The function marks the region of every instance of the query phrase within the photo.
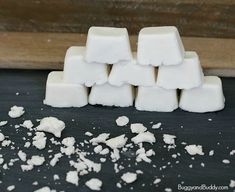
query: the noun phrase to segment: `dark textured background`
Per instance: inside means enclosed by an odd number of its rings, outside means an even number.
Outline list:
[[[0,0],[0,31],[49,32],[66,32],[87,33],[88,28],[93,25],[123,27],[127,27],[130,33],[136,35],[141,28],[147,26],[156,26],[173,25],[177,26],[180,32],[184,36],[210,37],[235,38],[235,0],[88,0],[20,0]]]
[[[16,162],[15,165],[8,170],[4,170],[0,166],[0,191],[6,191],[6,187],[13,184],[17,186],[15,191],[23,192],[33,191],[38,188],[46,185],[58,190],[64,190],[69,192],[76,191],[90,191],[83,185],[90,177],[97,177],[103,179],[103,191],[130,191],[130,187],[133,186],[133,191],[163,191],[165,187],[171,187],[173,191],[177,191],[177,185],[183,180],[185,185],[198,185],[203,184],[228,185],[230,180],[235,178],[234,156],[229,156],[229,152],[235,148],[235,102],[234,98],[235,90],[235,79],[231,78],[223,78],[224,93],[226,98],[226,108],[221,112],[201,114],[189,113],[178,110],[172,113],[160,113],[142,112],[136,111],[133,107],[125,108],[119,108],[92,106],[88,106],[81,108],[57,109],[42,105],[44,95],[46,78],[49,71],[5,70],[0,70],[0,119],[9,121],[8,125],[0,128],[1,132],[10,136],[10,139],[14,141],[18,147],[27,153],[29,157],[34,154],[43,154],[48,161],[47,150],[38,151],[34,148],[24,149],[22,137],[26,135],[26,130],[22,127],[17,134],[15,128],[10,126],[11,125],[22,123],[24,119],[31,119],[36,126],[36,119],[48,116],[55,116],[66,122],[66,128],[63,132],[62,137],[70,136],[74,136],[78,142],[82,141],[87,137],[83,135],[87,131],[93,132],[95,136],[103,132],[111,132],[111,137],[125,133],[130,139],[133,135],[127,126],[122,128],[116,126],[115,121],[118,116],[127,115],[130,119],[130,123],[139,122],[143,123],[151,132],[155,133],[157,141],[153,146],[145,144],[146,148],[152,148],[156,151],[156,156],[152,158],[156,168],[152,168],[152,164],[145,163],[141,163],[137,166],[134,165],[135,157],[129,153],[123,154],[120,160],[124,165],[131,164],[131,168],[127,168],[116,175],[113,170],[113,165],[107,161],[103,166],[102,170],[99,174],[94,173],[81,177],[78,188],[64,181],[66,172],[73,169],[68,167],[67,158],[61,158],[60,162],[53,168],[44,165],[29,172],[23,173],[20,168],[20,162]],[[123,172],[135,170],[138,169],[142,170],[145,175],[140,175],[137,181],[118,190],[115,186]],[[185,152],[184,147],[181,143],[183,141],[189,144],[202,144],[205,156],[195,156],[195,160],[192,160],[190,155]],[[166,133],[177,135],[177,148],[169,151],[163,147],[162,135]],[[11,106],[18,105],[25,107],[26,112],[20,119],[10,119],[7,114]],[[1,148],[0,152],[6,159],[15,158],[19,149],[13,150],[6,148]],[[162,122],[163,130],[152,130],[150,124],[151,120],[155,123]],[[157,188],[151,184],[155,176],[161,177],[162,181]],[[60,184],[54,184],[53,178],[53,174],[59,174],[61,178]],[[171,158],[171,154],[181,152],[181,156],[175,159]],[[159,167],[166,164],[171,161],[171,165],[160,171]],[[211,149],[215,150],[215,155],[211,157],[207,155]],[[232,163],[226,164],[222,163],[222,159],[229,159]],[[99,158],[96,154],[88,158],[97,161]],[[39,181],[39,187],[32,186],[33,181]],[[199,165],[202,162],[206,163],[204,168]],[[18,96],[14,95],[17,91],[21,94]],[[187,166],[193,164],[192,170]],[[145,187],[140,186],[143,183],[147,183]],[[176,159],[181,163],[175,164]],[[58,150],[58,148],[52,146],[53,149]],[[47,149],[51,148],[47,143]],[[208,121],[209,117],[213,121]],[[75,119],[74,123],[70,119]],[[95,126],[95,131],[91,128]],[[128,156],[131,160],[126,160]],[[50,138],[50,134],[46,134]],[[85,149],[89,151],[93,149]],[[21,177],[21,181],[17,180]]]

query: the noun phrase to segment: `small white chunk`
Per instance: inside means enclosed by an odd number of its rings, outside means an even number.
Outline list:
[[[130,61],[120,62],[112,66],[111,73],[110,71],[109,78],[109,82],[111,85],[120,86],[124,84],[130,84],[136,86],[154,86],[155,84],[156,75],[155,70],[153,66],[144,66],[139,64],[136,59],[136,53],[134,53],[134,57],[135,58]]]
[[[12,186],[8,186],[7,189],[9,191],[13,191],[15,189],[15,185],[10,185]]]
[[[203,85],[199,87],[187,90],[182,90],[181,94],[180,99],[179,107],[185,111],[202,113],[207,112],[222,110],[224,107],[225,98],[224,97],[222,87],[222,83],[220,78],[215,76],[205,76]]]
[[[197,87],[201,85],[202,85],[204,76],[202,70],[200,63],[199,58],[196,52],[187,52],[186,51],[184,60],[181,64],[173,66],[160,66],[158,70],[157,81],[157,85],[163,88],[168,89],[189,89]]]
[[[92,105],[97,105],[95,104],[106,106],[129,107],[128,106],[133,106],[134,97],[134,93],[133,88],[131,85],[127,84],[117,87],[118,86],[113,86],[107,83],[106,84],[100,85],[94,85],[91,90],[89,97],[89,103]]]
[[[39,189],[34,191],[35,192],[57,192],[55,190],[51,190],[48,186],[44,186],[46,187],[43,187]]]
[[[33,169],[34,166],[32,164],[28,164],[26,165],[21,165],[21,168],[23,172],[25,171],[29,171]]]
[[[126,172],[128,173],[124,173],[121,177],[122,180],[127,183],[131,183],[135,182],[137,178],[137,174],[136,173]]]
[[[175,140],[176,136],[168,134],[163,134],[163,141],[167,144],[171,145],[175,145]]]
[[[16,106],[12,106],[14,107],[11,107],[11,109],[8,113],[8,115],[12,118],[17,118],[23,115],[25,112],[23,107]]]
[[[105,143],[105,142],[109,137],[110,134],[108,133],[103,133],[99,135],[98,136],[91,139],[90,142],[91,143],[94,145],[98,144],[99,143]]]
[[[128,60],[132,59],[132,55],[130,45],[128,33],[126,28],[103,27],[90,27],[87,38],[86,47],[86,53],[85,60],[88,62],[97,62],[102,63],[113,64],[119,62],[119,61]]]
[[[62,121],[54,117],[47,117],[43,118],[40,122],[40,125],[36,128],[38,132],[39,131],[43,131],[51,133],[55,135],[55,136],[59,138],[61,137],[61,133],[65,127],[65,123]]]
[[[32,158],[27,161],[27,162],[29,165],[38,166],[42,165],[45,161],[45,158],[37,155],[35,155],[31,157]]]
[[[131,132],[134,133],[142,133],[146,131],[148,129],[141,123],[133,123],[132,125],[131,123],[130,129],[131,127]]]
[[[40,150],[45,148],[46,144],[47,137],[46,139],[45,134],[46,133],[40,132],[36,132],[36,134],[33,138],[33,143],[32,141],[33,146],[34,146],[38,149]]]
[[[85,132],[85,135],[90,137],[94,135],[90,132]]]
[[[164,89],[157,86],[149,87],[139,86],[137,91],[137,95],[135,101],[135,106],[137,110],[146,111],[168,112],[171,112],[178,108],[178,102],[177,91],[173,89],[171,90]]]
[[[202,146],[201,145],[197,145],[193,144],[194,145],[189,145],[185,146],[185,150],[191,155],[196,155],[196,154],[200,155],[204,155],[204,153],[202,149]]]
[[[7,121],[0,121],[0,127],[3,126],[4,126],[9,122]]]
[[[102,84],[107,82],[108,80],[108,66],[105,64],[95,62],[89,63],[84,60],[85,55],[86,47],[78,46],[72,46],[67,50],[65,58],[64,69],[64,74],[63,78],[64,82],[69,83],[81,84],[87,86],[85,87],[90,87],[94,85],[95,84]]]
[[[230,160],[226,159],[224,159],[221,161],[225,164],[230,164]]]
[[[4,141],[5,139],[5,138],[4,134],[0,133],[0,142]]]
[[[161,127],[162,123],[160,121],[159,123],[152,125],[152,129],[159,129]]]
[[[91,179],[84,184],[92,190],[99,191],[100,191],[102,186],[102,181],[96,178],[93,178]]]
[[[128,138],[125,137],[125,134],[118,136],[110,139],[105,142],[106,145],[113,149],[120,148],[122,148],[126,143],[128,139]]]
[[[142,28],[139,33],[138,38],[137,58],[139,63],[143,65],[152,65],[156,66],[165,65],[178,65],[182,63],[185,54],[183,45],[178,31],[176,27],[172,26],[165,26],[161,27],[150,27]]]
[[[146,131],[148,132],[140,133],[136,136],[131,139],[131,141],[132,141],[136,144],[138,144],[144,142],[151,143],[151,144],[156,142],[156,141],[155,137],[153,133]]]
[[[230,187],[231,188],[235,188],[235,180],[230,180],[229,188]]]
[[[95,153],[100,153],[102,151],[102,147],[103,146],[99,145],[95,147],[94,150]]]
[[[116,124],[119,126],[124,126],[128,124],[129,122],[129,118],[125,116],[121,116],[116,119]]]
[[[25,120],[22,125],[24,127],[28,129],[31,129],[33,126],[33,124],[31,120]]]
[[[59,71],[54,71],[50,73],[49,74],[47,79],[46,88],[46,92],[45,97],[44,104],[49,105],[53,107],[60,107],[58,108],[65,107],[82,107],[88,104],[88,91],[86,87],[85,86],[73,83],[67,83],[63,82],[63,72]]]
[[[50,164],[53,168],[59,160],[63,155],[61,153],[57,153],[57,155],[56,153],[52,159],[51,158]]]
[[[78,183],[79,179],[77,171],[71,171],[67,172],[66,176],[66,180],[67,182],[75,185],[78,186]]]
[[[24,152],[20,150],[17,154],[18,156],[22,161],[26,161],[26,157],[27,157],[26,153],[24,153]]]
[[[214,150],[210,150],[209,152],[209,156],[213,156],[214,154]]]

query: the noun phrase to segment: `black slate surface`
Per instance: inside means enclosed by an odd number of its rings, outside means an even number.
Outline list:
[[[229,155],[230,151],[235,149],[235,141],[234,137],[235,133],[235,79],[229,78],[222,79],[224,88],[224,92],[226,99],[226,108],[222,111],[214,113],[198,114],[185,112],[178,110],[172,113],[163,113],[141,112],[136,110],[132,107],[126,108],[120,108],[93,106],[88,106],[81,108],[58,109],[43,105],[42,101],[44,97],[45,84],[48,71],[6,70],[0,70],[0,120],[7,120],[8,124],[4,127],[0,127],[0,131],[10,138],[15,144],[16,148],[10,150],[9,147],[1,147],[0,152],[7,163],[13,158],[16,158],[18,150],[21,149],[29,155],[27,156],[44,154],[47,165],[49,161],[47,149],[52,149],[56,152],[60,148],[50,144],[52,143],[48,140],[46,150],[40,151],[33,147],[27,148],[23,147],[25,142],[22,137],[31,138],[27,136],[27,130],[24,128],[15,129],[14,125],[19,124],[28,119],[32,120],[35,125],[39,125],[35,120],[48,116],[54,116],[62,120],[66,123],[66,128],[63,132],[62,137],[75,136],[77,143],[90,138],[84,135],[85,131],[90,131],[96,136],[100,133],[106,132],[111,133],[111,137],[120,135],[125,133],[128,138],[135,136],[130,131],[129,127],[117,127],[115,123],[116,118],[122,115],[128,116],[131,123],[139,122],[144,124],[149,130],[155,134],[157,141],[154,145],[147,144],[143,145],[148,149],[153,148],[157,154],[152,159],[152,163],[150,164],[143,162],[135,166],[135,155],[132,153],[138,148],[121,155],[121,159],[118,161],[126,167],[115,175],[113,168],[113,163],[110,162],[110,158],[103,164],[101,172],[97,173],[93,173],[80,177],[78,188],[77,186],[65,182],[65,178],[66,172],[74,169],[68,165],[68,157],[63,157],[55,167],[44,165],[23,173],[20,168],[21,161],[15,162],[13,166],[6,170],[0,167],[0,192],[5,191],[9,185],[15,185],[15,191],[23,192],[32,191],[44,186],[48,186],[52,189],[68,191],[91,191],[83,184],[89,179],[93,177],[100,178],[103,182],[102,191],[164,191],[165,188],[170,188],[174,191],[185,191],[183,190],[178,190],[178,184],[185,186],[201,185],[202,184],[228,187],[230,179],[235,179],[235,171],[234,156]],[[119,181],[122,174],[127,171],[134,171],[138,169],[144,171],[144,175],[138,175],[138,180],[132,184],[125,185],[119,190],[115,184]],[[184,147],[180,142],[185,142],[188,144],[199,144],[203,146],[204,156],[195,156],[194,161],[190,155],[185,152]],[[176,142],[177,147],[168,151],[163,142],[162,135],[167,133],[178,136]],[[8,110],[14,105],[23,106],[26,112],[23,116],[17,119],[11,119],[8,115]],[[152,130],[150,122],[157,123],[162,121],[162,129]],[[88,158],[97,162],[101,156],[97,155],[90,155]],[[156,176],[162,180],[157,186],[152,184]],[[53,181],[53,174],[57,174],[61,177],[59,181]],[[182,155],[175,159],[170,156],[175,153],[179,153]],[[230,164],[221,163],[223,159],[230,159]],[[215,151],[214,156],[209,156],[208,153],[211,149]],[[31,185],[34,181],[38,181],[39,185],[35,186]],[[88,148],[82,148],[86,151],[92,151],[93,147]],[[229,188],[222,191],[233,191]],[[52,137],[50,134],[47,134],[48,139]],[[203,161],[205,167],[200,166]],[[159,168],[166,165],[161,171]],[[191,163],[193,168],[188,168]],[[214,190],[203,190],[206,191],[216,191]],[[19,92],[18,97],[15,92]],[[76,159],[73,155],[71,159]]]

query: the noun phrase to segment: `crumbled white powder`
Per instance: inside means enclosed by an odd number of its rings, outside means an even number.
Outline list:
[[[28,165],[21,165],[21,168],[23,172],[25,171],[29,171],[33,169],[34,166],[30,164],[26,164]]]
[[[213,156],[214,154],[214,150],[210,150],[209,152],[209,156]]]
[[[35,155],[31,157],[32,158],[27,161],[28,165],[38,166],[42,165],[45,161],[45,158],[37,155]]]
[[[69,146],[73,146],[75,143],[76,142],[74,137],[67,137],[62,140],[62,144],[68,147]]]
[[[10,112],[9,110],[8,115],[12,118],[17,118],[23,115],[25,112],[23,107],[16,106],[12,106],[14,107],[11,107]]]
[[[60,178],[58,174],[54,174],[53,177],[54,181],[61,179]]]
[[[104,148],[102,151],[101,150],[99,154],[101,155],[105,155],[109,153],[109,149],[108,148]]]
[[[106,163],[106,158],[100,158],[100,162],[104,163],[105,161]]]
[[[225,164],[230,164],[230,160],[226,159],[224,159],[221,161]]]
[[[102,186],[102,181],[96,178],[93,178],[89,180],[84,184],[92,190],[99,191],[100,191]]]
[[[153,184],[157,184],[161,182],[161,179],[160,178],[156,178],[153,182]]]
[[[230,154],[231,156],[235,154],[235,150],[231,150],[233,151],[230,151]]]
[[[22,125],[24,127],[28,129],[31,129],[33,126],[33,124],[31,120],[25,120]]]
[[[131,132],[134,133],[142,133],[146,131],[147,129],[143,124],[139,123],[133,123],[132,125],[131,123],[130,129],[131,127]]]
[[[33,147],[34,145],[37,149],[41,149],[40,150],[45,148],[46,144],[47,137],[46,139],[45,133],[41,132],[36,132],[36,134],[33,138],[33,143],[32,141]]]
[[[129,122],[129,118],[125,116],[121,116],[116,119],[116,124],[119,126],[124,126],[128,124]]]
[[[2,142],[2,146],[5,147],[9,146],[11,143],[11,141],[9,140],[3,140]]]
[[[1,156],[0,158],[0,164],[1,166],[4,162],[4,160]]]
[[[9,191],[13,191],[15,189],[15,185],[10,185],[12,186],[8,186],[7,189]]]
[[[152,160],[149,158],[148,157],[146,153],[146,152],[145,148],[142,147],[140,148],[136,151],[136,157],[137,155],[136,160],[138,162],[144,161],[148,163],[151,163]]]
[[[66,180],[67,182],[75,185],[78,186],[78,181],[79,179],[77,171],[71,171],[67,172],[66,176]]]
[[[196,155],[196,154],[200,155],[204,155],[204,153],[202,149],[202,146],[201,145],[197,145],[193,144],[194,145],[189,145],[185,146],[185,150],[191,155]]]
[[[231,188],[235,188],[235,180],[230,180],[229,188],[230,187]]]
[[[17,154],[18,154],[18,156],[20,159],[21,160],[25,162],[26,161],[26,157],[27,157],[26,153],[24,153],[24,152],[20,150]]]
[[[85,135],[90,137],[94,135],[90,132],[85,132]]]
[[[97,145],[94,149],[95,154],[96,153],[100,153],[102,150],[102,146],[101,145]]]
[[[99,135],[98,136],[91,139],[90,142],[91,143],[94,145],[96,145],[100,143],[105,143],[105,142],[109,137],[110,134],[108,133],[103,133]]]
[[[204,167],[205,167],[205,165],[202,161],[201,166]]]
[[[152,129],[157,129],[161,127],[162,123],[160,121],[159,123],[152,125]]]
[[[4,134],[0,133],[0,142],[4,141],[5,139],[5,138]]]
[[[31,143],[30,142],[26,142],[24,146],[25,148],[29,148],[31,145]]]
[[[51,158],[50,165],[54,167],[59,160],[63,155],[61,153],[57,153],[57,155],[56,153],[52,159]]]
[[[62,141],[62,144],[66,147],[61,147],[60,151],[68,156],[69,156],[75,153],[75,148],[74,146],[75,142],[75,138],[73,137],[66,137],[68,138],[64,138]]]
[[[170,188],[165,188],[165,190],[164,188],[165,192],[172,192],[172,189]]]
[[[171,145],[175,145],[175,140],[176,136],[174,135],[167,134],[163,134],[163,141],[167,144]]]
[[[146,131],[148,132],[140,133],[136,136],[131,139],[131,141],[132,141],[136,144],[138,144],[144,142],[151,143],[151,144],[156,142],[156,141],[155,137],[153,133]]]
[[[127,136],[126,138],[124,133],[123,135],[118,136],[110,139],[105,142],[106,145],[113,149],[117,148],[121,148],[125,145],[127,141]]]
[[[120,159],[120,154],[118,149],[116,148],[115,147],[111,153],[111,156],[112,162],[115,162]]]
[[[128,173],[124,173],[121,177],[122,180],[127,183],[134,183],[132,182],[136,181],[137,177],[137,174],[136,173],[126,172]]]
[[[4,126],[9,122],[7,121],[0,121],[0,127],[3,126]]]
[[[54,134],[54,136],[58,137],[59,138],[61,137],[61,133],[65,127],[65,123],[64,122],[60,120],[55,117],[47,117],[43,118],[40,122],[40,125],[36,128],[38,132],[39,131],[43,131],[48,132]]]
[[[35,192],[56,192],[56,190],[51,190],[48,186],[44,186],[46,187],[43,187],[39,189],[34,191]]]

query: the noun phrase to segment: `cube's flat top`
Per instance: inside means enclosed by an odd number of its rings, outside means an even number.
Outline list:
[[[176,27],[174,26],[165,26],[161,27],[150,27],[142,28],[139,33],[139,35],[165,35],[174,34],[178,31]]]
[[[63,72],[61,71],[52,71],[54,72],[50,72],[50,74],[48,76],[48,83],[53,83],[51,84],[57,83],[55,84],[60,83],[61,83],[63,78]]]
[[[88,39],[90,35],[105,37],[111,37],[126,36],[127,34],[127,30],[126,28],[122,28],[108,27],[91,27],[88,32]]]
[[[19,148],[9,150],[9,147],[2,147],[1,152],[6,162],[13,158],[18,158],[16,154],[20,149],[27,153],[29,158],[33,155],[38,154],[43,155],[46,160],[45,164],[29,172],[22,172],[20,166],[23,162],[19,161],[7,170],[1,169],[3,183],[1,183],[1,191],[6,191],[7,186],[14,184],[17,191],[33,191],[39,189],[40,187],[47,186],[58,191],[81,192],[87,192],[88,190],[84,185],[90,176],[100,178],[103,182],[102,191],[123,192],[163,191],[167,187],[172,188],[172,191],[178,191],[178,184],[184,181],[185,185],[199,186],[203,183],[209,186],[212,184],[224,186],[228,186],[230,179],[234,179],[234,156],[228,155],[233,148],[234,150],[235,142],[234,136],[235,132],[235,85],[235,78],[222,78],[223,86],[227,104],[224,110],[218,112],[201,114],[185,112],[179,109],[171,113],[144,112],[138,111],[133,107],[124,108],[93,106],[88,105],[82,108],[71,108],[65,109],[53,108],[42,104],[45,94],[45,88],[47,76],[50,71],[16,70],[0,70],[0,82],[3,82],[0,87],[0,114],[1,120],[7,120],[8,124],[0,128],[2,133],[10,138]],[[79,186],[68,184],[65,180],[66,172],[73,169],[68,162],[67,157],[63,156],[55,167],[46,166],[52,157],[48,157],[58,151],[60,146],[52,145],[50,141],[51,134],[45,133],[48,139],[47,143],[52,147],[47,146],[45,150],[39,151],[33,147],[28,148],[27,151],[24,147],[25,141],[21,137],[31,138],[27,136],[28,129],[21,128],[17,131],[14,127],[15,124],[22,124],[23,120],[30,119],[36,127],[40,123],[35,120],[49,116],[54,116],[65,122],[66,127],[62,133],[62,138],[73,136],[81,149],[83,149],[79,143],[90,138],[84,135],[89,130],[95,137],[102,133],[111,133],[110,138],[124,134],[128,137],[128,144],[134,135],[130,130],[130,123],[142,123],[156,136],[157,141],[154,145],[144,144],[146,150],[153,149],[157,154],[152,158],[152,163],[139,163],[135,165],[136,154],[131,154],[139,148],[136,146],[130,151],[124,152],[120,154],[121,157],[117,163],[122,163],[125,169],[116,174],[113,169],[113,163],[110,163],[110,155],[107,156],[107,161],[102,165],[102,169],[100,173],[92,173],[86,176],[79,176]],[[123,185],[121,189],[116,187],[116,183],[120,181],[122,173],[133,170],[142,170],[144,174],[138,174],[138,180],[130,185]],[[190,155],[185,152],[183,143],[202,145],[205,156],[195,156],[194,161]],[[11,119],[8,115],[8,110],[14,105],[25,107],[25,114],[21,117],[17,119]],[[164,134],[169,134],[176,135],[176,148],[168,150],[164,145],[162,138]],[[118,117],[124,115],[130,118],[130,122],[126,127],[118,127],[115,122]],[[84,150],[91,153],[88,158],[98,163],[101,156],[94,154],[93,145]],[[53,174],[58,174],[61,179],[59,180],[60,184],[56,185],[53,179]],[[163,123],[160,129],[152,129],[152,124]],[[153,183],[157,176],[161,181],[157,187]],[[228,164],[222,163],[222,159],[228,159],[232,162]],[[210,150],[214,150],[215,156],[209,156],[208,154]],[[77,161],[78,156],[74,155],[69,160]],[[182,154],[175,159],[171,155],[178,153]],[[32,185],[33,181],[38,181],[39,185],[37,186]],[[48,149],[52,149],[54,153],[48,153]],[[166,169],[158,169],[166,164]],[[191,163],[194,168],[188,168]],[[199,165],[203,162],[205,167]],[[167,166],[167,162],[172,163]],[[19,91],[19,95],[15,94]],[[141,186],[144,182],[145,186]],[[129,189],[133,186],[133,190]]]
[[[194,51],[186,51],[185,54],[185,59],[198,58],[198,54]]]
[[[215,76],[205,76],[204,79],[205,84],[210,85],[221,85],[221,79],[219,77]]]
[[[66,58],[75,57],[73,56],[79,57],[83,57],[85,53],[86,49],[85,46],[73,46],[69,48],[66,53]]]

